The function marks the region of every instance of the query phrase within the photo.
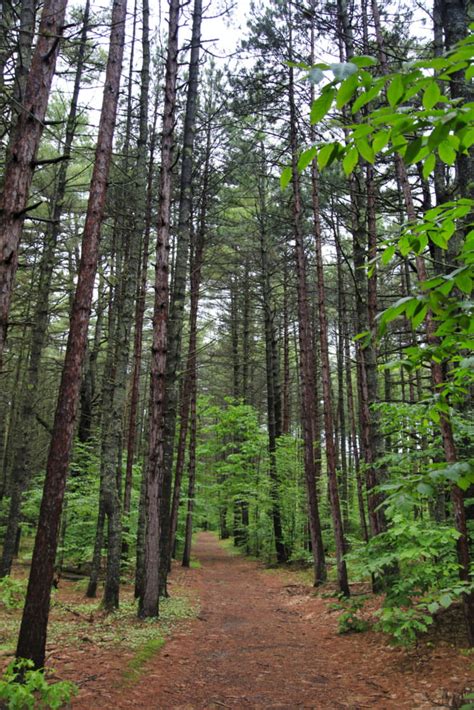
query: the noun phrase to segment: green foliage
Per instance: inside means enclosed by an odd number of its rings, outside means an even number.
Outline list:
[[[428,519],[415,521],[404,512],[395,512],[390,501],[388,508],[391,518],[388,530],[372,538],[367,545],[357,547],[347,556],[355,570],[372,574],[375,578],[386,582],[387,569],[394,571],[379,617],[377,628],[390,635],[395,643],[406,645],[414,643],[418,634],[426,631],[433,622],[433,617],[438,611],[449,607],[474,586],[460,581],[458,575],[458,565],[455,552],[455,542],[460,535],[453,527],[436,523]]]
[[[407,165],[422,164],[424,177],[428,178],[435,168],[436,156],[450,167],[462,153],[467,155],[474,142],[474,104],[448,98],[441,91],[453,74],[465,70],[467,75],[473,72],[474,38],[472,32],[442,57],[414,62],[399,72],[376,77],[354,60],[354,73],[340,84],[341,77],[333,71],[334,79],[323,87],[320,97],[313,104],[310,117],[313,123],[319,122],[330,112],[335,95],[338,109],[352,101],[352,113],[357,115],[357,122],[346,127],[346,140],[316,145],[320,168],[329,166],[336,160],[341,161],[346,175],[350,174],[362,160],[372,164],[377,156],[382,159],[398,154]],[[388,241],[381,262],[386,265],[395,256],[421,255],[430,242],[443,250],[447,250],[450,239],[459,232],[459,225],[464,224],[464,234],[456,268],[449,273],[440,275],[420,283],[420,294],[403,298],[383,312],[379,320],[379,334],[385,333],[389,323],[402,316],[410,321],[414,329],[418,329],[430,313],[437,323],[436,342],[430,342],[423,349],[417,346],[406,349],[405,365],[412,368],[435,361],[448,360],[456,365],[455,389],[464,391],[473,380],[472,369],[465,353],[473,348],[472,328],[474,304],[469,298],[474,280],[474,229],[465,228],[474,207],[472,199],[458,198],[428,210],[419,221],[406,223],[395,242]],[[445,397],[453,395],[451,386],[440,389],[439,413],[446,406]],[[372,109],[362,116],[357,112],[369,102]],[[331,72],[331,66],[318,65],[318,71]]]
[[[9,576],[6,576],[0,579],[0,605],[4,606],[7,609],[17,609],[22,607],[26,591],[26,581],[15,579]]]
[[[418,635],[427,631],[429,627],[433,622],[432,616],[421,609],[417,607],[402,608],[395,605],[391,606],[384,606],[379,613],[380,618],[376,628],[390,635],[393,643],[395,644],[407,646],[416,642]]]
[[[360,618],[359,613],[363,608],[368,596],[362,595],[363,596],[347,598],[341,596],[337,602],[331,604],[330,608],[337,611],[342,611],[338,620],[338,633],[342,635],[350,633],[361,633],[366,631],[370,628],[370,624],[367,620]]]
[[[78,691],[77,686],[70,682],[64,681],[53,683],[48,682],[42,670],[34,670],[33,662],[26,659],[14,659],[7,667],[0,682],[0,699],[4,701],[8,710],[30,710],[44,708],[57,710],[67,704]]]
[[[165,643],[165,639],[159,635],[158,637],[147,640],[142,646],[137,649],[132,659],[127,663],[127,667],[123,675],[124,681],[127,685],[137,683],[143,673],[143,668],[147,661],[148,661],[162,648]]]

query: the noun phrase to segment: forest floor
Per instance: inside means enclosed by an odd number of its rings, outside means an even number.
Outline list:
[[[391,647],[385,635],[371,631],[346,635],[338,635],[338,613],[295,572],[267,569],[259,562],[231,554],[211,533],[199,533],[193,554],[200,563],[193,569],[174,568],[170,591],[176,600],[163,608],[170,621],[169,637],[162,649],[163,635],[154,624],[137,625],[143,641],[138,652],[131,647],[130,640],[134,632],[130,620],[121,638],[117,638],[119,626],[113,629],[108,643],[97,643],[97,629],[103,623],[100,616],[87,617],[82,607],[73,607],[74,599],[70,598],[69,610],[78,615],[75,639],[56,633],[49,646],[48,664],[56,668],[58,677],[75,681],[81,690],[72,705],[75,710],[139,709],[150,710],[221,708],[313,708],[324,710],[373,708],[380,710],[456,708],[465,688],[472,687],[474,678],[474,655],[464,653],[447,639],[423,640],[412,650]],[[107,641],[107,633],[102,629],[99,637]],[[192,609],[198,598],[200,610]],[[188,612],[180,613],[180,602]]]

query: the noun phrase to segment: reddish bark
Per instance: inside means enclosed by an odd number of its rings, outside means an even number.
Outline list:
[[[306,261],[301,224],[302,209],[297,161],[298,149],[293,67],[289,71],[290,139],[292,158],[293,220],[297,279],[297,290],[299,333],[299,366],[301,381],[301,397],[300,401],[304,446],[304,464],[308,503],[308,514],[314,566],[314,585],[322,583],[326,577],[325,557],[320,522],[316,483],[316,468],[314,451],[316,406],[315,399],[315,368],[312,333],[308,295]]]
[[[160,499],[164,470],[165,421],[164,423],[166,387],[166,365],[168,341],[168,308],[169,286],[168,282],[171,188],[171,178],[173,163],[173,146],[175,122],[178,40],[179,0],[171,0],[169,12],[169,33],[166,66],[164,115],[162,133],[157,245],[156,244],[155,295],[151,368],[149,442],[146,478],[146,497],[145,576],[139,611],[140,617],[152,617],[158,615],[159,592],[160,537]]]
[[[101,224],[104,212],[118,100],[124,41],[126,10],[126,0],[114,0],[111,22],[112,26],[101,116],[82,245],[82,254],[79,268],[78,281],[73,303],[68,341],[60,386],[46,471],[46,475],[25,605],[16,653],[17,657],[31,658],[37,667],[44,666],[46,637],[50,600],[50,595],[67,472],[69,464],[81,381],[81,372],[86,350],[88,328],[98,256],[98,250]]]
[[[38,38],[26,84],[23,106],[13,131],[0,199],[0,369],[7,332],[8,316],[16,271],[18,264],[18,251],[35,164],[35,160],[43,129],[46,111],[63,29],[67,0],[46,0],[41,17]]]

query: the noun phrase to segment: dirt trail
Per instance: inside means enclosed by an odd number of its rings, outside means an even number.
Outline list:
[[[472,660],[447,647],[416,654],[390,648],[381,636],[372,632],[349,636],[337,636],[337,615],[330,611],[326,602],[312,595],[311,588],[291,584],[285,575],[266,571],[256,562],[229,555],[211,534],[201,533],[194,551],[203,568],[186,572],[186,584],[199,593],[201,604],[199,617],[174,636],[148,665],[139,683],[130,688],[112,689],[92,698],[85,688],[73,706],[78,709],[109,708],[179,709],[226,708],[316,708],[320,710],[341,708],[389,710],[448,707],[445,690],[457,691],[466,684]]]

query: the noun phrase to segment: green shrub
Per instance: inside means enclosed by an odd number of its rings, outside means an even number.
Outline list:
[[[77,694],[77,688],[72,682],[64,681],[49,683],[42,670],[33,670],[33,661],[25,659],[15,659],[8,666],[0,682],[0,700],[4,701],[8,710],[38,710],[42,708],[46,709],[57,710],[70,702],[71,698]]]
[[[26,581],[14,579],[9,576],[6,576],[0,579],[0,604],[8,609],[13,609],[20,608],[23,604],[25,596],[26,586]]]

